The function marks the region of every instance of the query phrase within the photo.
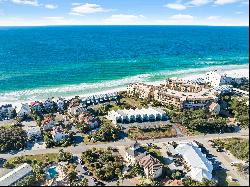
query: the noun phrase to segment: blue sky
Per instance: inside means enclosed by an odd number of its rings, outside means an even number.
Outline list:
[[[248,21],[249,17],[249,0],[0,0],[0,26],[19,26],[30,25],[34,26],[45,25],[218,25],[229,26],[233,25],[242,26],[249,25]]]

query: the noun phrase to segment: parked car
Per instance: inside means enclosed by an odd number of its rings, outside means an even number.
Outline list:
[[[215,150],[218,152],[223,152],[224,151],[223,148],[219,147]]]
[[[230,164],[231,166],[235,166],[240,163],[237,162],[231,162]]]

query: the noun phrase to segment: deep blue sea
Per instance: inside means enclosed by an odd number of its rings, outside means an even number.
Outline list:
[[[66,96],[77,95],[118,88],[126,86],[129,82],[149,82],[160,81],[170,76],[182,76],[186,74],[207,71],[210,69],[220,67],[231,69],[246,67],[249,62],[249,54],[248,50],[249,40],[249,27],[219,27],[197,26],[48,26],[46,27],[0,27],[0,102],[9,100],[13,101],[45,98],[51,96]]]

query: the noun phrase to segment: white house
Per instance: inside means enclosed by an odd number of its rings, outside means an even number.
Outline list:
[[[96,104],[109,101],[114,100],[116,100],[118,97],[118,93],[116,92],[112,92],[114,93],[110,93],[95,95],[81,98],[81,103],[83,103],[85,105]]]
[[[130,146],[125,148],[125,155],[124,157],[125,161],[132,165],[139,161],[142,157],[146,156],[146,151],[142,148],[138,142],[136,142],[130,145]]]
[[[209,111],[214,114],[218,115],[220,112],[220,105],[218,103],[212,102],[209,106]]]
[[[30,115],[31,111],[30,107],[29,107],[28,103],[23,104],[23,102],[20,110],[17,115],[20,117],[24,117],[25,116]]]
[[[0,186],[12,186],[16,184],[14,183],[16,183],[22,179],[26,176],[27,176],[32,173],[32,168],[29,164],[25,163],[16,168],[11,171],[0,178]]]
[[[31,139],[35,138],[36,139],[40,138],[42,136],[41,134],[41,130],[39,126],[37,126],[36,122],[32,121],[28,122],[24,121],[23,123],[22,121],[23,127],[21,128],[26,131],[27,135],[28,138]]]
[[[78,116],[78,120],[80,124],[84,124],[83,123],[88,125],[90,129],[92,129],[97,128],[100,124],[99,119],[93,116],[89,113],[88,112],[84,112],[82,113]]]
[[[186,162],[189,167],[190,167],[190,172],[189,170],[188,174],[193,180],[197,181],[202,182],[203,178],[210,180],[212,179],[212,175],[213,167],[212,163],[207,159],[205,154],[203,154],[198,146],[195,142],[182,142],[184,143],[180,143],[175,149],[176,152],[181,155]]]
[[[51,132],[53,139],[55,142],[59,142],[65,138],[66,137],[62,127],[60,126],[55,126],[57,127],[53,127],[53,131]]]
[[[128,122],[130,123],[133,122],[140,120],[141,121],[156,120],[160,120],[167,119],[167,115],[165,111],[161,110],[162,109],[154,108],[151,107],[147,109],[146,108],[138,109],[134,109],[136,110],[131,109],[127,110],[128,109],[114,111],[110,111],[106,117],[106,118],[110,120],[115,124],[121,122],[121,123]]]
[[[162,174],[163,165],[161,163],[157,158],[155,158],[149,154],[140,159],[139,163],[142,168],[143,166],[144,172],[147,178],[157,178],[161,176]]]

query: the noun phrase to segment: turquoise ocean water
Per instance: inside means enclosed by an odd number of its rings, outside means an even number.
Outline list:
[[[170,76],[183,76],[187,74],[205,72],[211,69],[216,68],[234,69],[239,68],[248,68],[249,59],[248,42],[249,27],[217,27],[195,26],[58,26],[56,27],[50,26],[48,27],[0,27],[0,102],[7,101],[32,100],[46,98],[50,96],[70,96],[90,93],[123,87],[132,82],[149,82],[160,81]]]

